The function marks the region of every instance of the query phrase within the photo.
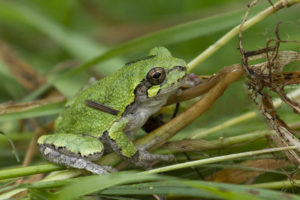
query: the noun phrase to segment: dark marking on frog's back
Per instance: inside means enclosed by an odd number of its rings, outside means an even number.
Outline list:
[[[126,63],[125,66],[128,66],[137,62],[144,60],[150,59],[155,57],[155,55],[151,55],[149,56],[148,56],[134,60]]]
[[[96,109],[109,114],[115,115],[115,116],[119,114],[120,111],[119,111],[115,109],[105,105],[92,100],[87,100],[89,99],[85,100],[85,104],[89,107]]]

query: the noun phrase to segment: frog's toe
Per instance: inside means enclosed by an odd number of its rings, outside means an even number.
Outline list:
[[[151,162],[152,161],[161,161],[170,162],[174,160],[175,158],[175,156],[171,154],[167,155],[153,154],[152,154],[148,152],[149,153],[144,153],[140,158],[145,161]]]
[[[174,161],[176,157],[172,154],[167,154],[169,155],[160,155],[162,156],[161,159],[161,160],[166,162],[170,162]]]
[[[93,163],[89,161],[88,161],[82,169],[84,169],[93,173],[96,174],[100,175],[107,174],[118,171],[114,168],[109,166],[103,166]]]
[[[152,154],[147,151],[141,150],[139,148],[138,154],[136,155],[138,155],[134,162],[135,162],[136,165],[142,167],[146,169],[150,169],[153,164],[152,162],[159,161],[171,162],[172,161],[175,159],[175,156],[171,154],[168,155]]]
[[[119,172],[118,171],[117,169],[110,166],[100,166],[103,168],[107,171],[111,173],[115,172]],[[99,165],[98,164],[98,166],[99,166]]]
[[[153,154],[144,149],[144,147],[139,147],[138,150],[139,157],[141,160],[150,161],[163,161],[170,162],[174,160],[175,158],[176,157],[172,154],[165,155],[157,154]]]

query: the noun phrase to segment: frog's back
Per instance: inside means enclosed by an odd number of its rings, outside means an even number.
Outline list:
[[[87,134],[95,136],[99,136],[110,127],[113,122],[119,119],[126,108],[129,105],[133,102],[135,97],[134,92],[135,87],[139,84],[139,81],[135,75],[135,70],[123,70],[121,69],[112,75],[108,76],[82,91],[66,104],[65,108],[55,122],[56,132],[60,132],[78,134]],[[114,115],[107,113],[88,107],[85,102],[87,100],[92,100],[120,111],[118,115]]]

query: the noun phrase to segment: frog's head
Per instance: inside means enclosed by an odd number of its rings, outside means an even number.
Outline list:
[[[146,76],[146,80],[151,84],[148,87],[147,93],[148,97],[153,97],[162,95],[172,93],[178,89],[186,81],[187,75],[187,65],[184,60],[173,57],[167,49],[163,47],[157,47],[150,50],[149,56],[153,56],[151,63],[152,64],[146,67],[148,71]]]

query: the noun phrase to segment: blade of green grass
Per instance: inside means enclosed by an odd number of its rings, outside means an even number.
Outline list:
[[[149,195],[153,194],[190,196],[206,198],[237,199],[271,199],[269,200],[278,199],[300,199],[298,196],[279,192],[262,189],[254,188],[248,185],[237,185],[204,181],[191,181],[183,179],[174,179],[170,177],[162,176],[141,176],[140,174],[129,172],[123,172],[101,176],[94,176],[75,178],[71,179],[41,182],[20,185],[21,188],[40,189],[46,189],[66,186],[62,191],[56,195],[50,195],[54,199],[61,197],[70,199],[93,193],[100,191],[99,194],[110,195]],[[135,184],[116,186],[122,184],[127,184],[137,182],[142,182],[145,181],[154,181],[156,182]],[[90,183],[93,183],[92,188]]]
[[[44,173],[53,171],[58,170],[63,168],[59,166],[54,164],[45,164],[43,165],[39,165],[38,167],[34,166],[24,167],[14,168],[10,169],[0,170],[0,175],[1,179],[13,178],[23,176],[35,174]]]
[[[253,184],[249,186],[257,188],[272,189],[280,189],[285,188],[283,189],[290,188],[294,188],[292,187],[298,188],[300,185],[300,180],[286,180],[282,181],[270,182],[263,183]]]
[[[75,181],[69,184],[58,193],[60,194],[54,195],[53,195],[52,199],[59,199],[57,200],[64,199],[72,199],[77,198],[81,196],[93,193],[116,185],[133,183],[135,182],[152,181],[159,180],[163,178],[157,175],[152,176],[144,175],[138,175],[135,173],[123,172],[119,172],[121,173],[117,173],[100,176],[96,175],[92,176],[79,178]],[[92,184],[89,183],[94,183]]]
[[[117,186],[103,190],[99,194],[112,195],[149,195],[153,194],[172,195],[194,196],[195,197],[207,198],[230,199],[230,200],[235,199],[239,200],[243,199],[267,199],[271,200],[280,199],[300,199],[299,196],[273,191],[262,189],[257,189],[250,186],[242,185],[235,185],[231,184],[219,183],[204,181],[192,181],[180,180],[176,179],[176,180],[153,182],[155,183],[144,183],[129,185]]]

